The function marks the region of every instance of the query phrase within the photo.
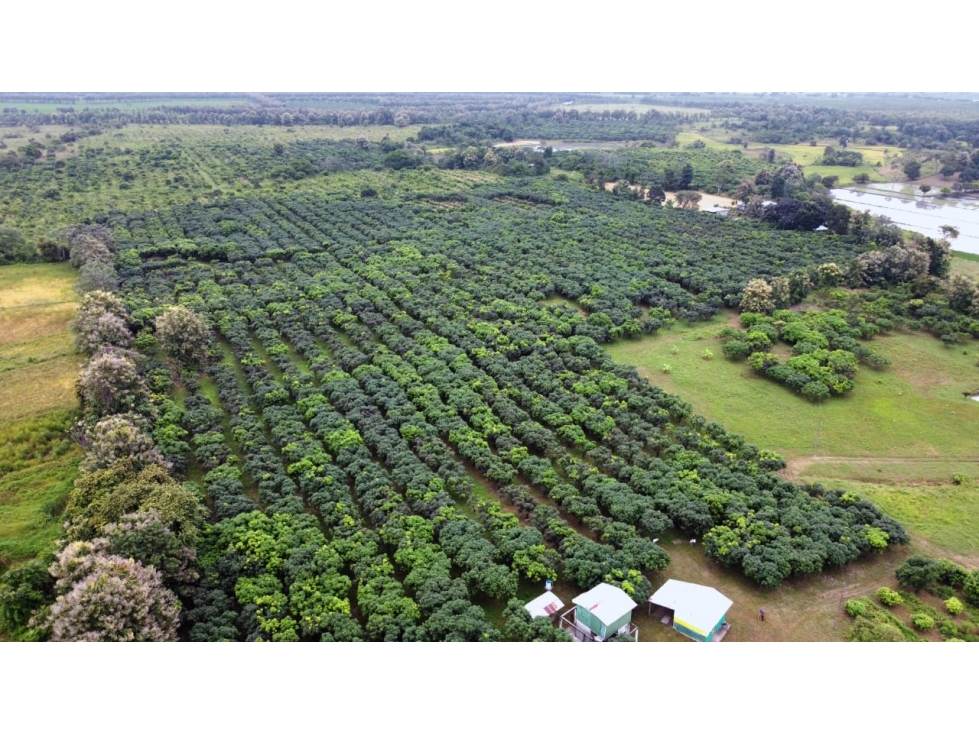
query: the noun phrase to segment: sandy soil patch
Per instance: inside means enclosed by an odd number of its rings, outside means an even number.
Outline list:
[[[727,197],[724,197],[701,192],[701,199],[698,204],[698,208],[702,210],[707,207],[715,207],[713,206],[732,208],[736,205],[736,201]],[[667,201],[676,201],[675,193],[667,191],[666,196]]]

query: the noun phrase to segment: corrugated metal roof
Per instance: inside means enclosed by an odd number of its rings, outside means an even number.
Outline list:
[[[606,625],[610,624],[618,620],[638,605],[621,589],[606,583],[602,583],[572,600],[573,604],[585,608]]]
[[[711,587],[670,579],[648,599],[652,603],[674,610],[674,617],[705,631],[711,631],[734,603],[715,589]]]
[[[564,603],[552,592],[548,591],[527,603],[524,607],[530,614],[532,618],[547,617],[555,613],[563,607]]]

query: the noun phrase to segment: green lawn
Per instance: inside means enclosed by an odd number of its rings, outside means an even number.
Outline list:
[[[810,174],[817,174],[824,178],[828,176],[837,176],[839,180],[838,183],[842,185],[853,183],[853,179],[857,174],[866,173],[871,181],[877,181],[882,182],[887,180],[878,169],[870,165],[866,165],[853,167],[841,166],[807,165],[802,167],[807,178]]]
[[[815,405],[775,383],[757,375],[743,362],[731,362],[721,357],[721,344],[714,336],[732,313],[705,324],[679,325],[661,335],[609,345],[606,349],[616,361],[635,365],[652,382],[690,402],[699,413],[765,449],[774,450],[787,458],[815,455],[870,457],[910,457],[979,458],[979,403],[963,400],[962,391],[979,389],[979,374],[974,365],[973,349],[947,349],[935,338],[921,333],[878,337],[870,345],[892,359],[893,367],[879,372],[863,367],[856,378],[856,386],[850,395]],[[709,362],[701,357],[708,347],[717,356]],[[667,375],[663,370],[664,364],[671,368]]]

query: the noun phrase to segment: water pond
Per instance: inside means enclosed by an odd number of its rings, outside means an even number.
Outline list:
[[[943,225],[955,226],[959,231],[958,239],[950,240],[953,250],[979,254],[979,198],[957,198],[949,196],[924,196],[913,185],[897,183],[881,184],[834,189],[830,192],[836,201],[858,211],[869,210],[871,214],[887,216],[901,228],[938,238],[944,236],[939,228]]]

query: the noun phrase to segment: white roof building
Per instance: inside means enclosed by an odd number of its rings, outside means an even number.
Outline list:
[[[565,604],[552,592],[548,591],[527,603],[524,607],[530,614],[533,619],[541,617],[550,617],[557,613]]]
[[[609,625],[619,620],[634,609],[638,605],[621,589],[606,583],[600,583],[599,585],[573,599],[572,603],[586,610],[604,624]]]
[[[726,613],[733,603],[730,599],[711,587],[670,579],[648,599],[650,603],[673,611],[673,626],[683,632],[700,639],[711,639],[725,621]]]

